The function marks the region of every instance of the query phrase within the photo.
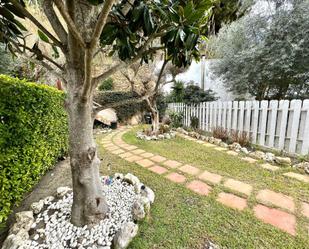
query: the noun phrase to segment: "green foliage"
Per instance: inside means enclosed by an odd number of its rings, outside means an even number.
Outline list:
[[[178,80],[180,81],[175,81],[172,87],[172,90],[169,96],[168,97],[168,101],[174,103],[184,102],[183,101],[185,88],[185,82]]]
[[[112,91],[107,91],[105,92],[98,92],[98,93],[95,97],[95,101],[99,103],[99,104],[103,106],[107,106],[114,103],[116,104],[122,101],[138,99],[139,95],[135,93],[130,92]],[[114,108],[117,114],[117,115],[119,122],[125,122],[130,118],[135,115],[142,112],[147,108],[144,102],[137,102],[135,103],[130,103],[121,105]]]
[[[278,4],[270,3],[271,10],[266,13],[257,13],[253,12],[228,26],[224,27],[219,33],[218,37],[211,42],[213,48],[218,59],[213,68],[216,74],[223,79],[226,86],[232,93],[241,95],[248,93],[260,100],[264,99],[305,98],[309,98],[309,86],[308,82],[309,78],[308,70],[309,60],[309,33],[303,31],[308,29],[309,23],[308,13],[309,9],[309,1],[288,1],[288,3]]]
[[[183,117],[184,117],[183,113],[172,111],[168,113],[169,116],[171,120],[171,126],[174,128],[182,127],[183,125]]]
[[[0,75],[0,183],[1,187],[0,196],[0,223],[6,219],[14,204],[18,204],[24,194],[31,189],[38,180],[56,161],[60,157],[67,151],[68,130],[67,123],[67,115],[63,107],[65,95],[61,92],[45,85],[40,85],[9,77],[4,75]]]
[[[200,88],[200,87],[196,85],[190,84],[185,88],[184,93],[183,99],[184,103],[189,104],[196,104],[202,102],[216,101],[218,98],[214,95],[217,95],[211,90],[204,90]]]
[[[112,91],[114,89],[114,85],[113,80],[112,78],[107,78],[109,79],[104,80],[100,85],[98,89],[101,91]]]
[[[191,119],[190,127],[195,130],[197,130],[199,127],[199,118],[195,116],[191,116],[190,121]]]

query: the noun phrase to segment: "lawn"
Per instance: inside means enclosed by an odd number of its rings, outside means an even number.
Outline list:
[[[156,194],[156,200],[151,211],[151,217],[140,224],[139,234],[131,244],[129,248],[163,248],[167,249],[202,248],[206,240],[210,239],[223,248],[308,248],[309,238],[305,220],[298,222],[297,236],[293,237],[269,225],[264,224],[255,218],[250,208],[240,212],[233,210],[218,203],[215,199],[221,187],[214,187],[210,195],[206,197],[199,196],[183,186],[172,182],[134,163],[130,163],[106,151],[99,142],[105,135],[99,135],[97,140],[103,160],[101,170],[102,174],[110,174],[114,172],[131,172],[137,176],[154,190]],[[133,130],[124,135],[125,141],[148,151],[157,153],[164,156],[193,164],[200,167],[218,172],[224,175],[248,181],[253,184],[262,187],[268,184],[255,182],[266,178],[269,183],[272,176],[259,169],[252,170],[253,166],[244,163],[238,159],[199,145],[195,143],[178,138],[174,140],[158,142],[144,142],[135,140],[135,131]],[[284,187],[283,182],[271,183],[279,188]],[[108,171],[107,162],[111,162],[111,169]],[[302,186],[285,180],[286,184],[296,184],[295,186]],[[293,186],[289,186],[285,191],[292,191]],[[304,190],[304,195],[308,196],[308,189]],[[248,173],[252,174],[250,178],[245,178]],[[262,175],[255,178],[259,171]],[[228,165],[224,162],[232,160]],[[247,165],[250,169],[244,169]],[[212,154],[214,159],[210,160]]]

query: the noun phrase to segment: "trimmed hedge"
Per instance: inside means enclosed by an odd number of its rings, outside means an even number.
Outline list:
[[[0,222],[5,221],[12,209],[14,204],[18,204],[22,198],[24,193],[28,192],[44,173],[53,166],[57,159],[65,154],[68,148],[68,134],[67,115],[63,106],[65,97],[64,93],[54,88],[44,85],[40,85],[9,77],[4,75],[0,75],[0,188]]]

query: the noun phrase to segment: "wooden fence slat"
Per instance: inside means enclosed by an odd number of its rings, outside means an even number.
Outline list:
[[[227,126],[226,126],[228,130],[231,130],[232,114],[232,107],[233,103],[230,101],[228,102],[227,103]]]
[[[232,122],[232,128],[233,130],[237,130],[237,126],[238,110],[238,103],[237,101],[233,101],[233,107]]]
[[[226,121],[227,107],[227,102],[223,102],[222,105],[222,125],[221,125],[225,130],[226,128]]]
[[[213,102],[213,109],[214,107],[213,112],[213,125],[211,130],[217,126],[217,121],[218,115],[217,117],[218,109],[218,102]]]
[[[238,122],[238,130],[242,132],[244,127],[244,111],[245,103],[244,101],[240,101],[239,104]]]
[[[264,146],[265,144],[266,126],[267,122],[268,108],[268,104],[269,104],[267,100],[263,100],[262,102],[261,100],[261,119],[259,125],[259,145]]]
[[[302,143],[301,154],[303,154],[304,155],[309,153],[309,100],[304,100],[303,103],[303,108],[302,108],[305,113],[305,122],[303,132],[303,139]]]
[[[257,142],[258,134],[257,135],[258,129],[259,112],[259,108],[260,104],[258,101],[254,101],[253,103],[253,107],[252,122],[253,126],[252,124],[252,143],[256,144],[255,143]]]
[[[276,100],[271,100],[269,104],[270,108],[269,124],[268,128],[269,130],[267,131],[268,137],[268,142],[267,146],[269,147],[273,147],[274,145],[276,129],[277,117],[278,105],[278,101]]]
[[[292,122],[290,139],[289,148],[289,152],[294,153],[296,150],[297,141],[299,128],[300,116],[302,105],[302,101],[300,100],[293,100],[292,99],[290,108],[293,113],[292,114]]]
[[[218,113],[217,111],[218,115],[217,113],[218,118],[217,120],[217,124],[216,126],[218,127],[222,127],[222,102],[218,102],[217,106],[218,108]]]
[[[281,112],[281,119],[279,131],[279,136],[278,149],[283,150],[285,147],[285,143],[287,127],[287,122],[289,107],[290,102],[287,100],[281,100],[279,103],[279,109]]]
[[[252,109],[251,111],[251,106],[252,102],[250,101],[246,101],[245,104],[245,111],[246,109],[245,120],[244,131],[248,132],[249,136],[250,134],[250,129],[251,113]]]

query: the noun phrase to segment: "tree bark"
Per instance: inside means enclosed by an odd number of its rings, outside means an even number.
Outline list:
[[[92,100],[92,96],[86,101],[79,96],[74,94],[75,91],[70,90],[68,93],[68,105],[67,107],[69,115],[69,138],[70,152],[69,150],[72,174],[73,190],[73,203],[71,217],[71,221],[75,226],[92,225],[97,224],[100,220],[104,219],[108,211],[108,207],[104,196],[101,182],[99,172],[100,161],[97,155],[96,146],[93,136]],[[72,83],[71,82],[70,86],[77,85]]]
[[[156,102],[156,98],[153,100],[146,99],[146,102],[151,113],[152,123],[152,130],[153,134],[157,134],[159,130],[159,112],[157,108]]]

